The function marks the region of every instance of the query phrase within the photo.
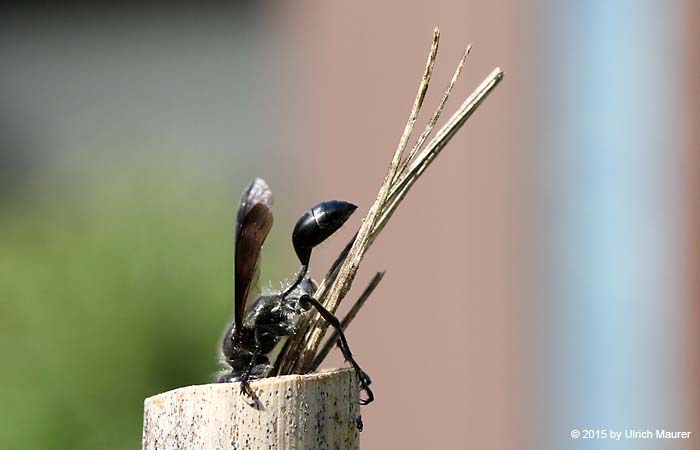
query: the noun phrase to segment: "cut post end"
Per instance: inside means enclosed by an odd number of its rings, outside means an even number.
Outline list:
[[[358,379],[352,369],[337,369],[304,375],[291,375],[261,379],[250,384],[257,397],[257,405],[251,406],[249,397],[241,395],[239,383],[225,383],[190,386],[173,390],[147,398],[144,403],[143,450],[166,449],[206,449],[225,448],[254,449],[342,448],[358,449],[360,416]]]

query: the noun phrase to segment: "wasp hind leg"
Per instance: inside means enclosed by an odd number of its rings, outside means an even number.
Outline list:
[[[372,391],[369,386],[372,383],[370,377],[361,368],[354,358],[350,350],[348,343],[341,326],[340,321],[317,300],[307,294],[303,294],[299,300],[302,307],[308,309],[312,306],[317,310],[324,320],[325,320],[335,329],[338,334],[338,345],[346,361],[350,363],[357,374],[359,379],[361,389],[365,392],[366,398],[360,400],[360,405],[366,405],[370,403],[375,399]]]

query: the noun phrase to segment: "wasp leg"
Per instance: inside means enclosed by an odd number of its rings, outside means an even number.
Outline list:
[[[266,331],[266,327],[262,326],[256,326],[254,332],[254,338],[255,344],[250,361],[246,369],[240,377],[240,393],[250,398],[254,406],[257,402],[257,397],[249,384],[249,380],[261,353],[261,332]]]
[[[307,294],[303,294],[299,300],[302,307],[306,308],[313,306],[319,313],[336,331],[338,335],[338,344],[345,359],[351,364],[358,376],[361,388],[366,394],[368,398],[360,399],[360,404],[365,405],[369,404],[375,399],[372,391],[369,387],[371,380],[369,376],[363,371],[355,360],[351,352],[346,338],[342,329],[340,321],[317,300]]]
[[[254,338],[254,346],[248,365],[239,378],[241,394],[249,397],[252,401],[254,405],[258,403],[254,392],[250,386],[249,381],[251,377],[260,378],[265,377],[272,367],[267,358],[263,358],[263,362],[258,361],[263,351],[263,338],[265,337],[269,340],[270,335],[280,337],[292,335],[297,330],[294,327],[283,323],[273,324],[264,323],[255,325],[253,334]],[[267,336],[263,336],[262,333],[267,333]]]

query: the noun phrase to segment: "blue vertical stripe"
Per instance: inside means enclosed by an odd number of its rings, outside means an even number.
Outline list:
[[[614,448],[610,440],[571,440],[570,429],[634,429],[679,428],[679,406],[673,395],[673,375],[680,360],[673,350],[678,345],[679,305],[685,299],[680,291],[682,224],[678,162],[683,150],[677,113],[678,93],[672,89],[674,76],[681,67],[683,49],[675,47],[681,32],[682,14],[664,2],[600,0],[565,4],[551,2],[546,10],[550,24],[546,34],[543,93],[552,109],[543,113],[545,141],[540,154],[546,189],[551,194],[542,240],[546,252],[542,279],[547,296],[548,375],[545,382],[554,424],[544,443],[548,448]],[[654,440],[623,440],[613,444],[616,449],[656,449],[661,443]]]

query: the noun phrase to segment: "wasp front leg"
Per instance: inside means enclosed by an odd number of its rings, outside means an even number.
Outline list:
[[[254,328],[254,347],[250,356],[250,360],[245,370],[241,375],[239,380],[240,384],[240,391],[241,395],[247,396],[254,405],[257,401],[257,398],[254,392],[250,386],[249,381],[255,370],[257,376],[263,376],[269,367],[269,363],[265,357],[265,361],[260,361],[262,352],[263,333],[270,333],[270,331],[265,325],[259,325]]]
[[[249,384],[250,378],[262,378],[268,375],[269,371],[272,367],[266,354],[271,351],[282,337],[291,335],[296,332],[296,328],[291,324],[284,320],[280,320],[276,323],[271,323],[267,321],[270,317],[265,317],[267,320],[262,323],[255,324],[253,328],[253,350],[250,355],[250,359],[247,366],[239,378],[241,394],[255,400],[255,395]]]

